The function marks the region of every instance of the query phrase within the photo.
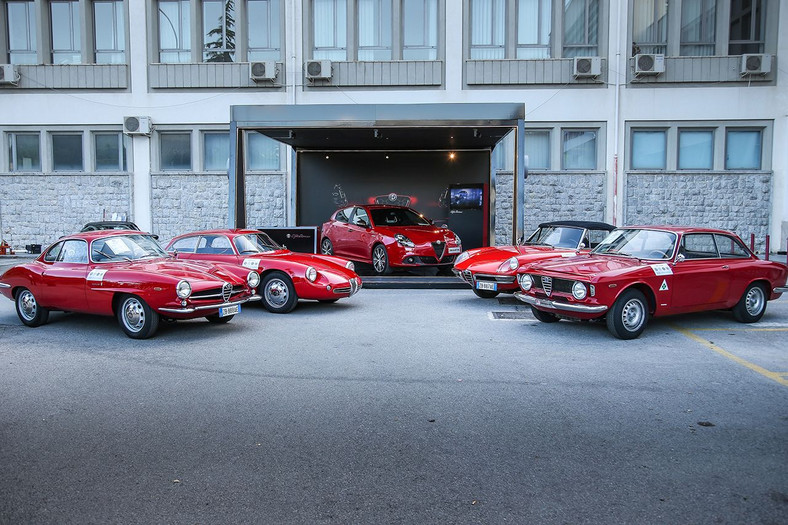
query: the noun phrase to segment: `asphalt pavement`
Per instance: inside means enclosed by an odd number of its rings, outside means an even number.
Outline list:
[[[484,523],[692,523],[788,523],[788,298],[771,302],[760,324],[737,324],[728,311],[652,320],[641,338],[631,341],[614,340],[603,323],[539,323],[513,298],[480,300],[467,290],[363,290],[354,297],[330,305],[303,301],[291,314],[277,315],[251,305],[225,326],[199,320],[163,325],[155,338],[144,341],[126,339],[114,319],[53,312],[47,325],[33,329],[21,326],[11,301],[0,299],[0,523],[142,523],[193,524],[224,523]]]

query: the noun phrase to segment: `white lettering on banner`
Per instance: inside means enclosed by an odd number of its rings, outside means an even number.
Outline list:
[[[244,259],[242,265],[247,268],[255,270],[259,269],[260,261],[259,259],[255,259],[247,258],[248,259]]]
[[[658,276],[669,275],[673,274],[672,270],[669,264],[661,263],[663,264],[658,264],[650,265],[654,272]]]
[[[98,281],[100,282],[104,280],[104,277],[108,270],[95,269],[90,271],[87,277],[87,281]]]

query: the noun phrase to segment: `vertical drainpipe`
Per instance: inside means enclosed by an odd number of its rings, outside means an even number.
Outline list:
[[[515,159],[513,187],[512,234],[512,245],[517,244],[517,240],[522,236],[524,217],[524,183],[525,179],[524,144],[524,119],[518,119],[517,124],[515,140]]]
[[[619,0],[619,5],[617,9],[616,37],[615,76],[614,142],[614,156],[613,160],[614,180],[613,209],[612,224],[618,227],[618,215],[619,203],[618,205],[619,167],[620,127],[620,97],[621,81],[620,76],[625,69],[621,67],[622,16],[623,6],[623,1]],[[607,70],[610,71],[610,66]]]
[[[297,99],[298,80],[303,78],[302,65],[304,61],[303,39],[297,39],[295,35],[301,35],[302,31],[295,31],[300,20],[303,28],[303,6],[301,2],[293,1],[291,9],[286,17],[287,53],[290,59],[289,75],[291,79],[290,86],[290,104],[294,106],[298,104]],[[297,156],[295,147],[287,146],[290,155],[286,155],[286,176],[288,180],[286,187],[288,197],[285,201],[285,226],[295,226],[296,222],[295,214],[296,200],[296,192]]]
[[[233,109],[231,106],[230,110],[231,114],[231,118],[229,136],[229,151],[228,174],[228,228],[238,228],[237,214],[236,191],[238,185],[239,171],[237,167],[238,146],[237,123],[233,114]]]

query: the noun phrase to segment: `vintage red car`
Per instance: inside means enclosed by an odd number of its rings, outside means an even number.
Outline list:
[[[542,223],[526,240],[515,246],[495,246],[471,249],[464,252],[456,259],[453,269],[454,274],[470,285],[477,296],[483,298],[494,298],[500,293],[513,293],[519,290],[516,278],[518,268],[522,265],[553,258],[574,256],[578,253],[586,252],[593,248],[613,230],[614,226],[603,222],[581,221],[554,221]]]
[[[376,205],[356,205],[337,210],[328,221],[322,225],[321,253],[328,255],[334,254],[353,260],[371,264],[376,274],[383,274],[394,268],[434,267],[449,270],[455,259],[462,251],[461,242],[458,235],[446,228],[438,227],[414,209],[402,206]]]
[[[316,300],[322,302],[333,302],[353,295],[362,288],[362,280],[356,273],[352,262],[338,257],[292,252],[279,245],[265,233],[257,230],[231,229],[217,229],[184,234],[171,240],[166,250],[185,260],[204,260],[225,263],[239,264],[259,273],[261,279],[260,292],[265,309],[275,313],[286,313],[292,311],[299,299]]]
[[[240,311],[240,305],[251,300],[260,300],[254,291],[259,284],[258,274],[240,266],[178,261],[168,255],[151,235],[138,231],[109,230],[85,232],[62,237],[43,252],[36,260],[9,268],[0,278],[0,293],[15,301],[19,318],[27,326],[35,327],[46,323],[52,310],[116,316],[123,331],[131,338],[140,339],[151,337],[156,332],[160,318],[174,320],[204,317],[215,323],[225,323]]]
[[[521,291],[515,296],[530,305],[536,318],[544,322],[555,322],[562,318],[579,319],[606,318],[607,327],[616,338],[629,339],[638,337],[646,327],[649,316],[661,316],[719,309],[731,310],[736,321],[747,323],[756,322],[763,316],[768,300],[776,299],[786,290],[787,267],[776,262],[759,260],[735,234],[723,230],[681,227],[628,227],[615,230],[589,254],[564,259],[544,261],[523,267],[517,277]]]

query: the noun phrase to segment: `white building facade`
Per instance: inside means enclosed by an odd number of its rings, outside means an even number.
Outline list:
[[[788,70],[779,66],[788,46],[779,33],[788,27],[788,9],[773,0],[476,0],[0,0],[0,235],[15,248],[47,243],[92,221],[122,216],[167,239],[190,230],[228,226],[229,107],[238,105],[524,103],[528,176],[523,185],[525,231],[548,219],[604,220],[616,224],[677,224],[719,227],[734,231],[763,251],[768,234],[772,251],[785,250],[788,225]],[[250,227],[295,225],[292,193],[293,167],[289,147],[263,137],[250,138],[245,153],[246,213]],[[511,241],[512,141],[503,141],[495,151],[496,238],[500,244]]]

